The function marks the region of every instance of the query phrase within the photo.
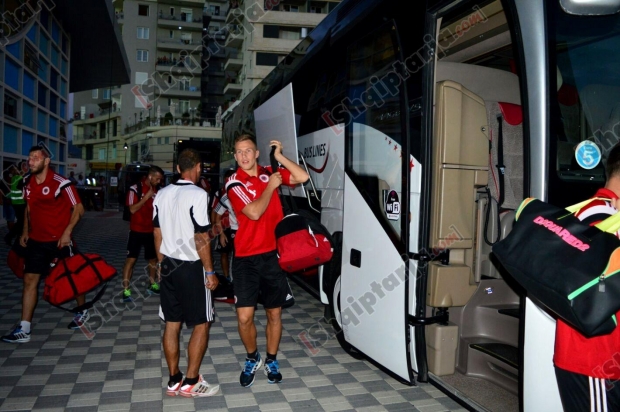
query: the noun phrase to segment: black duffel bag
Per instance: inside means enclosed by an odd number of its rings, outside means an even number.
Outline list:
[[[620,270],[620,239],[614,235],[620,225],[620,212],[592,227],[580,220],[573,214],[595,199],[590,199],[565,209],[557,207],[533,198],[529,198],[523,201],[516,213],[514,226],[508,236],[493,246],[493,253],[508,272],[528,293],[567,323],[587,337],[602,335],[612,332],[617,326],[616,314],[620,309],[620,276],[615,276]]]

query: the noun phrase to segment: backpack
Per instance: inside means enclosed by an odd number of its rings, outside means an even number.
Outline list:
[[[129,221],[130,223],[132,214],[130,208],[125,200],[125,205],[123,211],[123,217],[122,217],[124,221]],[[136,182],[137,187],[137,191],[138,201],[140,201],[142,196],[142,186],[140,181]],[[131,187],[129,190],[132,191]]]

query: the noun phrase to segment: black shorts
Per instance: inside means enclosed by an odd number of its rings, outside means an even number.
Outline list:
[[[294,298],[286,274],[279,266],[276,251],[245,257],[234,257],[232,270],[234,274],[233,284],[235,296],[235,307],[252,307],[256,306],[260,294],[261,302],[266,309],[281,307],[291,307],[294,303]]]
[[[201,260],[193,262],[183,261],[165,257],[162,263],[161,269],[160,298],[161,306],[165,321],[176,322],[184,322],[189,327],[213,321],[215,316],[211,291],[205,287],[206,277]]]
[[[70,252],[68,246],[61,249],[57,247],[58,241],[46,242],[39,242],[32,239],[28,239],[25,257],[25,264],[24,273],[29,273],[38,274],[45,276],[49,273],[51,266],[50,266],[54,260],[69,256]]]
[[[229,253],[233,250],[234,244],[234,239],[236,234],[236,230],[228,228],[223,231],[228,240],[226,246],[222,247],[219,241],[219,235],[212,241],[216,242],[214,250],[221,253]]]
[[[599,411],[620,411],[620,385],[612,380],[599,379],[571,372],[555,367],[555,372],[563,408],[565,412],[577,412],[594,410]],[[610,359],[611,363],[615,360]]]
[[[144,247],[144,260],[152,260],[157,258],[155,248],[155,244],[154,237],[153,233],[145,233],[130,231],[129,233],[127,245],[127,258],[138,258],[141,248]]]

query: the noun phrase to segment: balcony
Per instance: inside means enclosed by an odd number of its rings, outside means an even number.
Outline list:
[[[161,50],[177,51],[188,50],[194,50],[197,54],[201,52],[202,46],[199,40],[194,41],[190,39],[187,40],[183,39],[157,39],[157,48]]]
[[[201,67],[195,62],[191,58],[185,63],[181,61],[176,61],[176,59],[172,61],[165,57],[157,58],[156,67],[156,71],[162,72],[169,73],[173,75],[184,74],[192,74],[195,76],[200,75],[201,71]]]
[[[241,22],[244,18],[243,1],[232,1],[232,4],[228,11],[226,15],[226,23]]]
[[[310,27],[315,27],[325,18],[327,14],[321,13],[291,12],[271,10],[263,15],[260,20],[260,23],[287,26]]]
[[[183,18],[176,16],[163,16],[163,12],[158,19],[158,26],[162,28],[169,29],[177,29],[197,31],[202,31],[203,27],[202,16],[194,18]]]
[[[80,112],[76,112],[74,116],[74,120],[73,124],[76,126],[92,124],[107,120],[110,118],[121,117],[121,105],[115,106],[109,110],[107,108],[98,110],[99,111],[87,112],[84,119],[80,119]]]
[[[162,86],[155,89],[155,93],[161,96],[169,97],[190,98],[200,98],[201,94],[199,86],[188,86],[181,83],[170,86],[163,84]]]
[[[239,96],[243,90],[243,86],[239,79],[240,78],[230,79],[230,78],[226,80],[227,83],[223,91],[224,95],[226,95]]]
[[[301,40],[299,39],[291,40],[293,39],[265,38],[256,38],[247,46],[248,50],[266,52],[276,53],[281,54],[288,54],[299,44]]]
[[[73,142],[72,140],[73,145],[79,146],[81,145],[88,144],[97,143],[98,138],[99,137],[93,134],[75,134],[77,135],[73,135]]]
[[[155,119],[152,123],[149,118],[142,120],[135,124],[126,126],[124,128],[124,133],[125,135],[133,133],[149,127],[182,126],[205,127],[221,127],[221,119],[219,124],[217,118],[204,118],[196,116],[195,117],[189,116],[173,116],[168,113],[159,119]],[[154,133],[158,131],[158,129],[151,129]]]
[[[236,25],[230,24],[226,39],[226,44],[225,42],[226,47],[230,47],[239,49],[242,45],[244,40],[244,30],[242,25]]]
[[[116,11],[115,14],[116,20],[119,25],[122,25],[124,22],[124,12],[122,11]]]
[[[224,69],[226,71],[231,71],[238,72],[243,66],[243,53],[230,53],[228,59],[225,64]]]

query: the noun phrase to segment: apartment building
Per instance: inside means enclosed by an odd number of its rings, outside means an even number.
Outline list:
[[[152,154],[145,151],[138,140],[132,138],[136,132],[147,127],[182,126],[215,126],[215,112],[212,118],[201,117],[201,95],[203,86],[201,57],[203,45],[203,37],[208,31],[203,19],[206,15],[205,0],[114,0],[113,4],[116,20],[121,30],[123,43],[128,57],[131,74],[130,84],[100,89],[75,94],[73,102],[73,144],[82,148],[83,158],[87,160],[92,173],[116,170],[127,158],[145,162],[153,161]],[[129,157],[126,156],[124,145],[128,145]],[[177,136],[170,136],[169,141],[174,142]],[[219,16],[213,15],[210,20],[217,20]]]
[[[68,151],[69,93],[129,82],[128,63],[114,19],[114,15],[110,2],[105,0],[93,0],[88,2],[75,2],[70,5],[65,2],[54,3],[45,1],[3,2],[0,8],[3,18],[3,35],[0,39],[3,46],[0,50],[0,96],[2,100],[3,114],[0,118],[0,156],[4,170],[14,165],[23,165],[27,159],[29,150],[34,145],[45,145],[51,153],[51,167],[60,174],[67,174]],[[104,63],[114,61],[114,67]]]
[[[321,22],[323,18],[339,4],[340,0],[315,1],[303,0],[230,0],[226,21],[227,29],[226,46],[232,49],[225,64],[226,80],[224,94],[229,103],[243,99],[309,32]]]

